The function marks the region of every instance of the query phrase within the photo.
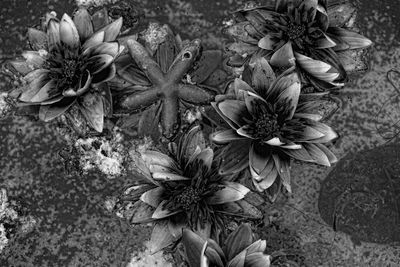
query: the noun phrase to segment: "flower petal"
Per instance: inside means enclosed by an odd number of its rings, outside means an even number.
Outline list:
[[[32,49],[37,50],[35,51],[39,50],[44,49],[42,50],[47,50],[47,36],[45,32],[38,30],[34,28],[28,28],[28,37],[29,43]]]
[[[147,166],[156,165],[158,165],[166,167],[170,169],[176,170],[177,169],[177,165],[174,159],[173,159],[165,154],[161,153],[157,151],[149,150],[146,151],[141,153],[141,157],[145,162]]]
[[[140,200],[155,208],[157,208],[159,204],[160,204],[162,200],[162,196],[165,191],[164,188],[160,187],[156,187],[156,188],[149,190],[145,192],[140,196]]]
[[[60,101],[50,105],[41,106],[39,112],[39,117],[42,121],[47,122],[48,122],[56,118],[66,112],[76,101],[76,99],[72,97],[73,98],[64,98]]]
[[[260,267],[269,267],[271,263],[271,256],[269,255],[267,255],[261,252],[257,252],[247,255],[246,254],[245,262],[245,266]]]
[[[101,29],[102,32],[103,30],[105,34],[104,38],[104,42],[108,42],[115,41],[115,40],[120,33],[121,28],[123,23],[123,20],[121,16],[120,18],[119,18]]]
[[[321,151],[323,151],[328,158],[330,163],[332,164],[337,162],[338,161],[337,157],[333,154],[333,152],[328,149],[325,145],[321,144],[316,144]]]
[[[23,79],[27,82],[27,86],[23,89],[25,89],[22,93],[19,98],[20,101],[26,102],[30,102],[31,100],[40,90],[49,80],[48,76],[49,72],[48,70],[42,69],[37,69],[27,74]]]
[[[210,138],[214,143],[219,144],[224,144],[228,143],[232,141],[243,139],[243,137],[237,134],[235,130],[231,129],[227,129],[229,130],[223,130],[215,132],[210,135]]]
[[[371,44],[372,46],[372,41],[365,37],[355,32],[341,28],[335,27],[331,27],[328,32],[329,34],[337,44],[337,45],[338,46],[334,47],[334,50],[338,51],[350,49],[357,49],[369,47]]]
[[[34,51],[24,51],[22,54],[22,55],[25,59],[28,65],[32,65],[34,69],[38,68],[41,68],[45,62],[46,60],[42,55],[40,52]]]
[[[243,251],[238,254],[231,260],[227,263],[227,267],[242,267],[246,266],[243,264],[245,263],[246,251]]]
[[[263,38],[259,40],[258,45],[259,48],[267,50],[274,50],[274,48],[276,44],[275,40],[274,42],[274,37],[268,34],[263,37]]]
[[[128,204],[123,212],[123,216],[128,219],[130,223],[135,224],[146,223],[154,221],[155,220],[151,217],[154,211],[154,208],[147,204],[139,200],[132,204]]]
[[[93,49],[91,52],[92,55],[98,55],[105,54],[115,57],[119,54],[120,48],[120,46],[118,42],[105,42],[95,47],[93,47]]]
[[[47,35],[48,51],[50,52],[56,49],[59,49],[60,41],[60,24],[54,19],[50,19],[47,26]]]
[[[285,68],[290,67],[295,65],[296,58],[294,56],[292,45],[290,41],[289,41],[275,52],[272,56],[270,61],[271,65],[280,68]]]
[[[241,79],[236,78],[234,81],[234,84],[233,84],[236,97],[239,100],[244,100],[244,94],[245,92],[249,92],[256,93],[252,87]]]
[[[242,199],[250,190],[246,187],[238,183],[234,182],[225,182],[222,189],[221,189],[217,191],[212,195],[206,199],[206,203],[213,205],[223,204],[229,202],[233,202]]]
[[[192,231],[188,229],[184,229],[183,231],[182,238],[182,242],[184,246],[187,260],[188,264],[189,262],[190,267],[203,267],[203,265],[207,266],[209,266],[203,262],[207,261],[205,254],[205,253],[207,246],[207,241]]]
[[[168,172],[154,172],[152,175],[152,176],[155,180],[166,181],[179,181],[190,180],[192,179],[181,175]]]
[[[286,120],[290,120],[292,119],[297,107],[298,102],[301,90],[301,83],[299,82],[295,82],[287,88],[277,97],[277,102],[276,104],[279,108],[279,106],[284,107],[284,111],[285,115],[284,119]]]
[[[290,167],[290,158],[286,157],[282,157],[281,155],[273,154],[272,154],[280,179],[283,185],[290,194],[292,192],[291,187]]]
[[[332,66],[324,62],[319,60],[315,60],[309,57],[302,55],[298,53],[295,53],[296,59],[300,67],[313,76],[321,80],[329,82],[332,82],[337,79],[340,75]]]
[[[277,137],[275,137],[267,141],[264,141],[264,143],[265,143],[272,146],[281,146],[285,144],[286,143],[281,142],[281,140]]]
[[[86,40],[91,36],[92,36],[94,31],[92,22],[91,17],[89,13],[86,8],[80,7],[76,12],[73,18],[74,23],[78,32],[80,39],[82,43]]]
[[[114,58],[112,56],[105,54],[101,54],[103,55],[99,55],[91,57],[86,63],[86,68],[89,70],[92,75],[96,74],[100,72],[104,69],[108,67],[113,62]]]
[[[168,201],[167,200],[163,200],[158,206],[154,212],[152,216],[153,219],[163,219],[170,216],[174,215],[181,212],[181,210],[176,210],[166,208],[165,206]]]
[[[241,171],[247,167],[249,160],[248,158],[250,145],[252,143],[247,139],[243,140],[239,140],[224,147],[221,152],[221,165],[219,169],[219,175],[228,175],[237,173]]]
[[[262,95],[264,92],[268,91],[269,88],[273,82],[276,78],[275,74],[267,60],[263,57],[262,57],[255,60],[252,66],[253,68],[252,79],[252,83],[257,92]]]
[[[317,49],[325,49],[335,47],[337,44],[328,36],[322,32],[322,37],[317,40],[316,39],[315,45]]]
[[[266,244],[267,246],[266,240],[257,240],[248,247],[246,249],[248,255],[257,252],[261,252],[263,253],[266,249]]]
[[[70,16],[66,14],[64,14],[61,20],[60,25],[59,32],[60,30],[60,38],[61,42],[69,48],[74,50],[79,48],[80,46],[80,41],[79,34],[75,25]]]
[[[158,221],[155,225],[153,229],[149,243],[149,249],[151,254],[152,254],[156,253],[174,243],[175,242],[175,238],[173,236],[170,232],[168,226],[168,221],[166,220],[161,220],[163,221]]]
[[[101,45],[99,44],[103,43],[105,35],[104,31],[101,31],[94,33],[90,38],[86,40],[82,47],[83,51],[94,46]]]
[[[37,94],[36,94],[31,98],[30,102],[35,103],[40,103],[54,97],[61,95],[61,94],[57,87],[57,82],[53,79],[48,82],[39,90]]]
[[[82,102],[81,100],[80,105],[80,109],[82,113],[86,119],[89,125],[98,132],[102,132],[103,131],[104,119],[104,107],[103,100],[102,96],[98,93],[88,93],[83,96]]]
[[[316,163],[325,166],[329,167],[331,166],[329,158],[327,156],[317,145],[313,144],[304,143],[303,146],[314,160],[315,162]]]
[[[245,120],[246,118],[250,118],[251,116],[247,110],[246,105],[244,101],[234,100],[228,100],[230,99],[217,103],[217,107],[225,117],[235,124],[238,128],[246,124],[247,124]]]
[[[228,236],[225,242],[225,251],[227,258],[228,261],[232,260],[233,258],[246,248],[252,244],[253,240],[253,234],[250,225],[246,223],[243,223],[233,232]]]

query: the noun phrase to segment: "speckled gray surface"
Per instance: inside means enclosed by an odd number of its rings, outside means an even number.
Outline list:
[[[62,141],[51,126],[23,118],[0,120],[0,181],[9,191],[10,197],[19,197],[38,219],[38,227],[31,233],[17,238],[0,257],[0,266],[125,266],[133,251],[141,251],[149,229],[143,228],[133,229],[104,211],[102,204],[106,195],[111,194],[126,182],[126,177],[110,181],[99,175],[92,173],[81,177],[67,174],[56,152],[62,145]],[[380,145],[385,142],[376,131],[376,125],[386,125],[391,122],[389,116],[376,116],[384,102],[397,94],[385,78],[386,72],[392,68],[400,68],[400,7],[397,0],[355,0],[360,6],[359,23],[361,30],[376,44],[370,50],[370,70],[365,74],[356,76],[341,92],[342,108],[331,118],[330,123],[342,137],[331,147],[340,159],[347,154]],[[346,234],[334,232],[331,227],[320,219],[318,211],[318,194],[321,184],[331,169],[305,164],[294,164],[292,172],[297,174],[293,176],[293,194],[287,203],[279,208],[279,214],[284,219],[282,224],[298,235],[308,266],[400,266],[400,247],[393,245],[380,245],[364,243],[356,246]],[[224,18],[242,1],[201,1],[179,0],[157,1],[139,1],[148,17],[169,24],[185,38],[202,38],[207,47],[221,46],[225,41],[220,32]],[[27,26],[37,24],[40,16],[50,8],[60,13],[73,11],[73,1],[41,0],[2,0],[0,4],[0,61],[10,58],[22,50]],[[164,263],[140,256],[133,258],[130,266],[166,266]],[[394,102],[384,108],[395,116],[400,117],[400,106]],[[0,87],[8,86],[4,79],[0,79]]]

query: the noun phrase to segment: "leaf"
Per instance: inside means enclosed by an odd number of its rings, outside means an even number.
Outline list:
[[[82,102],[81,100],[80,105],[80,109],[82,113],[86,119],[89,125],[98,132],[102,132],[103,131],[104,121],[104,108],[103,99],[101,95],[97,93],[88,93],[83,96]]]

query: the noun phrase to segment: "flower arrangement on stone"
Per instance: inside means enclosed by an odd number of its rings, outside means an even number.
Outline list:
[[[233,267],[269,267],[271,262],[271,256],[266,254],[265,255],[266,245],[266,240],[255,240],[249,224],[242,224],[233,232],[228,236],[223,247],[222,247],[215,241],[211,239],[203,237],[188,229],[183,230],[183,235],[182,242],[184,246],[186,254],[186,259],[190,267],[222,267],[226,266]]]
[[[154,106],[159,112],[147,120],[160,122],[163,135],[170,140],[174,138],[180,128],[180,120],[184,109],[183,105],[192,105],[196,106],[209,105],[216,95],[215,89],[208,85],[213,72],[221,61],[222,55],[221,51],[213,50],[202,51],[201,43],[199,39],[184,43],[179,36],[175,36],[167,25],[162,26],[153,22],[143,36],[147,44],[142,44],[132,38],[126,42],[130,53],[120,57],[116,62],[118,75],[113,84],[116,91],[120,91],[123,96],[118,105],[122,113],[126,111],[143,113]]]
[[[255,188],[259,191],[263,191],[269,188],[275,183],[282,183],[287,190],[291,193],[290,179],[290,158],[315,163],[327,166],[337,161],[336,157],[324,144],[336,138],[337,134],[327,125],[319,121],[322,117],[312,111],[320,103],[313,101],[308,101],[307,95],[300,95],[301,87],[299,76],[292,67],[277,77],[266,59],[260,57],[250,66],[252,69],[250,81],[246,82],[240,79],[236,79],[233,85],[233,92],[218,96],[212,104],[221,117],[226,121],[230,128],[218,131],[211,135],[211,140],[218,144],[229,144],[221,154],[234,155],[236,161],[232,167],[231,162],[222,163],[220,173],[226,175],[230,173],[236,173],[248,167],[250,171]],[[278,191],[274,191],[272,199]]]
[[[95,13],[92,17],[85,8],[80,8],[72,18],[65,13],[59,21],[54,12],[48,13],[42,25],[41,29],[29,28],[28,37],[31,50],[22,53],[23,59],[10,60],[9,65],[22,76],[22,86],[12,91],[9,95],[17,99],[18,105],[23,106],[30,105],[39,107],[39,118],[46,122],[50,121],[68,112],[72,107],[77,108],[86,120],[87,124],[99,133],[103,131],[104,117],[112,113],[112,105],[111,94],[105,82],[113,78],[116,71],[114,61],[123,49],[116,40],[122,25],[122,18],[109,23],[108,18]]]
[[[227,28],[225,32],[234,37],[235,41],[228,49],[236,53],[229,62],[234,65],[242,65],[245,61],[250,62],[259,57],[265,56],[269,62],[277,71],[295,66],[303,84],[310,85],[319,91],[327,90],[343,86],[347,79],[346,70],[351,71],[354,67],[354,61],[348,53],[349,50],[366,48],[372,44],[370,40],[355,32],[351,29],[354,23],[356,8],[348,1],[310,0],[277,0],[268,2],[263,6],[257,6],[254,2],[249,3],[242,9],[236,12],[233,24]]]
[[[205,147],[204,138],[199,126],[194,126],[181,136],[177,145],[173,145],[169,155],[158,151],[150,150],[143,152],[137,164],[143,176],[139,184],[128,188],[120,198],[119,203],[116,208],[117,212],[134,224],[154,222],[154,226],[150,242],[151,250],[155,252],[165,248],[179,240],[182,235],[182,229],[188,228],[200,232],[205,236],[218,239],[219,235],[224,229],[224,223],[227,216],[251,219],[259,219],[263,217],[258,210],[244,199],[246,195],[250,190],[242,185],[218,174],[218,163],[214,159],[213,149]]]

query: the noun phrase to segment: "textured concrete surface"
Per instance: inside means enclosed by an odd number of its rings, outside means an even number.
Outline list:
[[[61,160],[55,156],[63,143],[51,126],[23,118],[0,121],[0,184],[7,188],[11,197],[19,197],[38,219],[38,227],[30,234],[15,240],[0,257],[0,266],[124,266],[130,262],[130,266],[166,266],[161,255],[149,256],[144,245],[149,233],[147,228],[130,228],[113,216],[107,213],[102,206],[106,196],[112,194],[130,181],[126,177],[109,181],[94,173],[83,176],[66,173]],[[342,109],[331,118],[330,123],[342,136],[331,149],[342,159],[346,154],[381,145],[386,141],[376,132],[376,126],[387,126],[400,115],[399,101],[385,102],[391,98],[395,100],[396,93],[384,76],[392,68],[400,68],[399,28],[400,8],[395,0],[359,0],[360,8],[359,25],[365,35],[374,41],[375,45],[370,51],[370,69],[367,74],[353,77],[353,81],[344,88],[340,97],[343,103]],[[294,235],[295,243],[301,250],[303,263],[310,266],[400,266],[400,247],[394,244],[382,245],[367,243],[355,244],[347,234],[336,232],[318,216],[318,194],[321,184],[331,169],[305,164],[294,164],[293,169],[293,194],[287,203],[266,208],[271,221],[277,220],[289,235]],[[148,18],[171,24],[174,30],[186,38],[202,38],[207,47],[221,47],[225,41],[220,32],[224,18],[242,1],[200,1],[180,0],[158,1],[145,0],[139,3]],[[5,60],[22,51],[25,40],[26,27],[38,23],[39,16],[46,11],[54,9],[60,14],[73,9],[73,1],[49,0],[34,1],[24,0],[2,0],[0,4],[0,60]],[[4,78],[0,78],[0,87],[9,86]],[[385,114],[378,116],[378,111],[384,105]],[[264,234],[271,233],[270,229],[259,229]],[[387,112],[395,116],[390,117]]]

